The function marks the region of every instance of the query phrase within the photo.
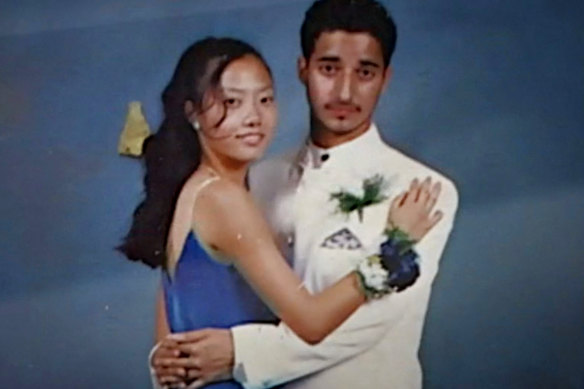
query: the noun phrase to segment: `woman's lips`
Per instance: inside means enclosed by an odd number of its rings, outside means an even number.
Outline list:
[[[238,135],[236,137],[237,139],[241,139],[244,143],[250,146],[255,146],[259,145],[262,141],[264,137],[264,134],[256,132],[252,132],[254,133],[249,133]]]

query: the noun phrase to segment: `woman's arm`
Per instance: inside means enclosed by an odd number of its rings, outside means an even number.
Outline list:
[[[237,268],[268,306],[301,338],[307,343],[315,344],[321,341],[348,318],[366,299],[359,276],[354,271],[318,294],[312,295],[302,286],[300,280],[283,258],[272,238],[271,231],[248,192],[226,180],[218,180],[206,190],[201,192],[193,210],[193,227],[204,241],[233,259]],[[440,213],[432,212],[440,191],[440,185],[432,185],[429,178],[420,184],[417,179],[413,181],[408,191],[401,195],[392,203],[389,220],[400,221],[394,225],[400,228],[406,226],[405,232],[409,235],[414,230],[416,240],[421,239],[441,218]]]
[[[155,343],[157,344],[163,340],[170,332],[168,325],[166,316],[166,312],[164,298],[162,288],[159,288],[156,299],[155,320]]]
[[[305,288],[301,287],[301,281],[282,257],[274,242],[269,228],[249,194],[242,189],[225,180],[219,180],[199,194],[193,214],[193,223],[200,237],[213,247],[234,259],[237,268],[267,305],[301,338],[308,343],[315,344],[322,340],[345,320],[366,300],[360,289],[358,277],[353,272],[319,294],[311,295]]]
[[[159,288],[156,299],[155,326],[155,340],[156,344],[151,351],[149,358],[149,364],[151,379],[153,389],[162,389],[164,385],[183,383],[187,373],[184,359],[180,360],[180,352],[177,348],[177,343],[165,338],[170,332],[167,321],[165,303],[162,288]]]

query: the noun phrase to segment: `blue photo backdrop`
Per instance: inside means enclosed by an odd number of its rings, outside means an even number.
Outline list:
[[[270,155],[297,146],[307,135],[307,103],[294,69],[299,50],[299,26],[310,1],[276,0],[175,1],[171,0],[64,0],[58,1],[7,0],[0,3],[0,334],[0,386],[24,388],[147,388],[146,358],[153,339],[154,298],[159,273],[125,260],[113,250],[128,227],[131,213],[141,197],[141,168],[138,161],[117,156],[117,144],[130,100],[140,100],[151,126],[156,129],[161,116],[159,98],[181,52],[192,42],[208,35],[235,36],[259,48],[273,68],[282,116]],[[584,219],[584,11],[580,1],[387,0],[400,29],[392,82],[375,115],[386,141],[442,171],[458,183],[461,199],[457,223],[434,286],[421,349],[425,389],[507,388],[584,389],[584,251],[582,247]]]

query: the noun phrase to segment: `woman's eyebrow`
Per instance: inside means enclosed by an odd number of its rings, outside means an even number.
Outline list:
[[[234,87],[226,87],[222,89],[224,90],[223,91],[229,92],[244,93],[248,91],[250,89],[246,89]],[[266,86],[261,86],[256,88],[252,88],[252,90],[262,92],[270,89],[274,89],[272,85],[264,85]]]

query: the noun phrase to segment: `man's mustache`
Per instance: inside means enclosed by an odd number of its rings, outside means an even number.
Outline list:
[[[358,104],[342,102],[332,102],[330,103],[326,103],[324,106],[325,109],[330,110],[343,110],[351,112],[361,112],[361,108]]]

